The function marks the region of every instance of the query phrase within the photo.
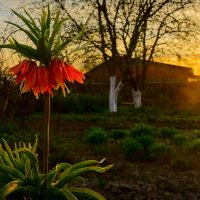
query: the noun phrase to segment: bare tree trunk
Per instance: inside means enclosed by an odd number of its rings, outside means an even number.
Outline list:
[[[110,84],[109,99],[109,112],[117,112],[117,97],[115,92],[116,80],[116,76],[110,76]]]
[[[139,108],[142,107],[142,101],[141,96],[142,98],[142,93],[139,89],[137,90],[132,89],[133,99],[133,103],[135,108]]]
[[[109,111],[112,112],[117,112],[117,111],[118,95],[124,84],[123,84],[121,80],[117,85],[116,87],[116,76],[114,75],[115,76],[110,76],[110,84],[109,99]]]

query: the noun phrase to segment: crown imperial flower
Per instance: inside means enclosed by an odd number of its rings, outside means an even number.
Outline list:
[[[51,62],[50,67],[41,66],[37,66],[36,62],[27,60],[23,60],[22,62],[15,66],[9,69],[9,71],[13,77],[16,76],[16,84],[22,83],[21,84],[21,92],[27,92],[31,90],[32,89],[35,96],[38,97],[38,94],[45,94],[49,93],[53,95],[52,89],[57,89],[61,87],[63,91],[63,94],[65,94],[65,88],[68,92],[68,89],[65,83],[65,81],[72,82],[76,81],[80,83],[82,83],[85,78],[84,74],[78,70],[59,59],[53,59]]]
[[[9,71],[14,78],[16,75],[16,84],[21,84],[21,92],[27,92],[31,90],[37,98],[40,93],[44,95],[49,94],[53,95],[53,89],[63,88],[62,89],[64,96],[68,90],[69,91],[65,83],[66,81],[71,82],[77,81],[78,83],[82,83],[85,78],[84,74],[78,70],[68,64],[59,58],[63,49],[71,42],[75,40],[78,40],[84,35],[85,27],[83,27],[82,31],[76,36],[64,41],[60,40],[60,35],[62,24],[68,19],[60,19],[60,14],[59,10],[56,14],[56,18],[52,19],[50,13],[50,8],[49,5],[47,11],[43,11],[41,18],[39,21],[39,25],[35,21],[29,14],[25,9],[26,17],[12,10],[17,17],[24,22],[28,29],[25,29],[18,25],[11,22],[7,22],[16,27],[21,31],[24,32],[34,45],[30,46],[20,43],[13,38],[11,39],[9,44],[0,45],[0,48],[8,48],[14,50],[25,57],[25,59],[17,65],[11,68]],[[76,48],[73,52],[83,48],[87,45],[83,43],[83,45]],[[38,62],[41,65],[37,65]]]

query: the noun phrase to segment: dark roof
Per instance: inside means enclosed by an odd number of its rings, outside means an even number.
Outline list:
[[[150,64],[154,64],[161,65],[165,66],[169,68],[174,68],[175,67],[177,69],[186,70],[189,71],[187,70],[192,70],[192,71],[194,70],[190,67],[187,67],[183,66],[170,64],[166,63],[157,62],[153,61],[150,61]]]
[[[181,70],[187,71],[193,74],[193,69],[190,67],[181,66],[177,65],[173,65],[171,64],[158,62],[152,61],[148,62],[151,64],[155,64],[155,66],[159,66],[160,65],[168,67],[169,69],[173,69],[175,68]],[[89,71],[84,74],[87,76],[87,74],[92,73],[90,72],[96,71],[99,67],[106,66],[105,62],[102,62],[102,63],[96,66]]]

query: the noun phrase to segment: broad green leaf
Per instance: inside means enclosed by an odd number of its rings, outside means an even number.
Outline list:
[[[7,152],[8,157],[9,157],[10,161],[14,166],[15,164],[15,160],[13,156],[13,153],[6,141],[3,139],[2,139]]]
[[[68,190],[72,193],[78,198],[90,200],[106,200],[103,196],[96,192],[86,188],[68,188]]]
[[[85,26],[83,26],[81,30],[78,34],[78,36],[77,34],[74,38],[73,36],[73,42],[75,40],[79,40],[83,37],[85,32],[86,32],[87,27]]]
[[[1,154],[0,156],[0,164],[5,164],[4,160],[3,159]]]
[[[84,175],[90,172],[96,172],[94,171],[101,173],[105,172],[106,171],[112,167],[112,165],[110,165],[106,167],[101,167],[97,166],[87,167],[79,169],[76,170],[62,178],[57,181],[54,185],[54,186],[58,188],[62,188],[63,186],[67,184],[71,181],[75,179],[80,176]]]
[[[37,38],[29,31],[25,29],[18,25],[11,22],[5,21],[9,24],[13,24],[11,25],[15,26],[25,33],[31,40],[36,46],[37,44]]]
[[[4,165],[0,165],[0,172],[4,172],[9,174],[10,175],[14,178],[16,179],[25,180],[25,177],[20,171],[15,168]]]
[[[40,199],[40,191],[38,191],[38,189],[33,186],[24,186],[24,183],[23,186],[15,189],[15,192],[26,193],[26,195],[28,195],[33,200],[33,199],[36,200]]]
[[[2,44],[4,45],[0,45],[0,48],[6,48],[11,49],[17,51],[16,45],[14,44]]]
[[[66,20],[69,20],[66,18],[64,19],[63,19],[57,22],[58,23],[54,25],[56,26],[53,27],[52,33],[49,40],[49,45],[52,47],[54,39],[55,39],[56,34],[60,32],[61,30],[61,28],[63,24]]]
[[[20,160],[20,158],[19,154],[17,150],[18,148],[17,149],[17,144],[15,142],[14,146],[15,145],[14,149],[14,153],[16,157],[17,160]]]
[[[46,26],[50,33],[50,28],[51,18],[50,13],[51,15],[50,10],[50,6],[48,2],[48,9],[47,13]],[[49,38],[49,35],[48,36]]]
[[[78,200],[68,189],[64,189],[62,190],[66,193],[68,200]]]
[[[1,155],[0,155],[2,160],[2,164],[7,164],[5,165],[13,166],[13,165],[9,158],[7,153],[3,150],[2,151]]]
[[[63,172],[60,176],[62,178],[66,175],[67,175],[77,169],[78,169],[91,166],[94,165],[99,164],[99,162],[95,160],[88,160],[86,161],[85,161],[78,163],[74,165],[73,165]]]
[[[0,143],[0,153],[1,155],[3,148],[2,150],[2,145]]]
[[[56,16],[54,21],[53,28],[57,25],[60,15],[60,11],[59,9],[56,13]]]
[[[37,188],[42,185],[45,181],[47,176],[46,174],[35,174],[31,176],[26,179],[26,183],[28,186],[28,184],[36,188]]]
[[[26,148],[26,146],[25,142],[22,142],[24,148]]]
[[[55,168],[57,172],[60,172],[60,170],[65,170],[72,166],[71,164],[67,163],[61,163],[57,164]]]
[[[94,37],[93,35],[89,40],[76,48],[70,52],[70,54],[74,53],[74,52],[82,50],[86,48],[92,41]]]
[[[52,185],[52,184],[55,180],[57,174],[55,169],[54,171],[49,172],[48,177],[47,181],[48,179],[48,185]]]
[[[65,170],[69,168],[70,166],[71,168],[71,164],[67,163],[60,163],[56,165],[56,167],[51,170],[48,175],[48,180],[49,184],[52,184],[55,180],[56,177],[58,173],[60,173],[61,170]]]
[[[10,182],[6,185],[0,189],[0,198],[1,200],[5,200],[7,199],[6,197],[17,189],[21,188],[21,186],[22,182],[17,180]]]
[[[38,137],[39,136],[35,135],[35,143],[33,144],[31,149],[30,149],[34,154],[35,152],[37,147],[38,141]]]
[[[49,64],[51,60],[50,50],[49,49],[48,44],[45,38],[43,37],[39,39],[38,42],[37,47],[37,51],[39,55],[39,59],[44,65],[49,66]]]
[[[15,11],[11,9],[13,13],[21,19],[27,26],[30,30],[36,37],[37,38],[41,37],[40,36],[40,33],[36,30],[38,29],[37,26],[23,16],[19,14]]]
[[[97,170],[97,172],[102,173],[103,173],[112,168],[113,166],[114,165],[109,165],[105,167],[101,167],[101,168]]]
[[[37,31],[38,33],[40,30],[36,24],[35,21],[27,11],[25,8],[24,11],[31,21],[33,26]]]
[[[69,39],[67,39],[58,46],[54,46],[52,51],[57,53],[58,54],[70,43],[73,41],[70,37]]]
[[[36,50],[31,47],[30,46],[18,43],[14,38],[13,40],[15,44],[16,48],[16,50],[17,52],[22,54],[26,57],[30,59],[33,59],[38,60],[39,58],[39,56]]]
[[[23,153],[28,157],[30,161],[31,167],[32,168],[34,169],[37,174],[39,171],[38,166],[39,168],[38,163],[38,162],[37,158],[34,153],[32,153],[29,149],[24,147],[25,148],[22,148],[18,149],[19,154],[20,153]]]
[[[24,167],[25,171],[24,175],[27,177],[28,177],[28,176],[31,172],[31,164],[29,159],[28,158],[24,164],[25,168]]]
[[[29,141],[28,145],[28,149],[31,150],[32,146],[31,148],[31,143]]]
[[[47,19],[46,21],[47,15],[47,11],[46,13],[44,9],[43,8],[43,12],[41,16],[41,25],[40,23],[41,27],[41,34],[43,38],[44,36],[44,34],[47,29],[47,24],[46,23]]]
[[[67,39],[62,43],[58,47],[54,48],[54,52],[55,51],[58,53],[64,49],[69,43],[76,40],[80,40],[83,36],[85,31],[85,27],[84,27],[81,32],[77,35],[71,38]],[[92,37],[91,40],[93,39]]]
[[[68,198],[65,192],[64,191],[54,187],[50,187],[45,190],[41,190],[41,199],[56,200],[67,200]]]
[[[8,175],[10,174],[4,172],[0,172],[0,188],[7,184],[13,180],[12,176]]]
[[[51,50],[53,47],[53,49],[57,49],[58,46],[60,46],[61,40],[61,28],[60,31],[58,33],[56,38],[54,39],[56,40],[51,42],[53,43],[50,43],[51,47]],[[57,52],[58,51],[53,51],[52,49],[52,54],[53,53],[55,52],[55,56]]]

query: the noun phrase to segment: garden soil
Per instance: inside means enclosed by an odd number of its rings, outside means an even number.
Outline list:
[[[106,158],[104,165],[113,164],[113,167],[108,171],[103,174],[92,174],[86,177],[86,186],[99,192],[109,200],[200,200],[200,166],[187,167],[184,163],[177,163],[173,166],[167,162],[163,162],[163,160],[153,161],[133,161],[127,160],[121,152],[121,146],[120,142],[111,142],[102,148],[101,152],[97,154],[92,147],[92,146],[84,144],[84,136],[87,129],[92,126],[98,126],[97,121],[82,121],[63,119],[60,125],[61,129],[58,136],[55,130],[56,124],[55,120],[52,120],[51,124],[53,132],[51,136],[51,144],[55,140],[61,137],[68,151],[69,152],[65,153],[66,158],[65,162],[75,163],[89,159],[101,160],[101,159]],[[29,125],[35,128],[34,130],[42,131],[42,127],[37,120],[32,119]],[[55,157],[54,161],[50,164],[55,165],[55,159],[57,162],[64,161]],[[51,151],[53,151],[53,147],[51,147]]]

